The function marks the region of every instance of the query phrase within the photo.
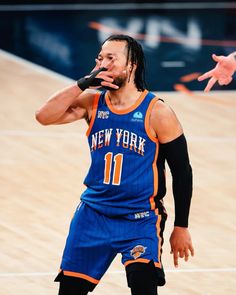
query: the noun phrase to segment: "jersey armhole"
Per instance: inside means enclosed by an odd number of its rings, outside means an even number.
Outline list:
[[[150,127],[150,119],[151,113],[153,106],[159,99],[160,98],[154,97],[156,98],[152,99],[148,106],[145,118],[145,130],[148,136],[152,141],[156,143],[158,142],[158,138],[154,137],[151,132]]]
[[[100,93],[96,93],[94,96],[93,102],[92,113],[91,119],[87,130],[86,132],[86,136],[88,137],[90,133],[94,123],[96,116],[97,111],[98,103],[100,97]]]

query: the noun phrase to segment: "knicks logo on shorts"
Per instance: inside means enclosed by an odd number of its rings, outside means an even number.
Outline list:
[[[138,245],[134,247],[130,252],[131,256],[135,259],[139,258],[141,255],[145,253],[147,247],[145,247],[141,245]]]

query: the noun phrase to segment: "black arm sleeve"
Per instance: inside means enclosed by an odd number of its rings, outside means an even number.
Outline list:
[[[163,149],[164,155],[170,168],[172,176],[172,185],[174,198],[175,208],[175,218],[174,225],[182,227],[188,227],[188,219],[191,201],[192,193],[192,169],[189,160],[186,138],[183,134],[177,138],[169,143],[161,144]]]

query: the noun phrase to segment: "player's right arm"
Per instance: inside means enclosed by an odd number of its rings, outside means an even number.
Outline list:
[[[92,103],[93,98],[93,94],[84,92],[75,84],[67,87],[57,92],[51,96],[48,100],[40,109],[36,111],[36,117],[37,121],[43,125],[61,124],[68,123],[81,119],[88,117],[89,107]]]
[[[113,84],[112,85],[113,80],[112,73],[103,68],[100,68],[98,62],[93,71],[87,76],[78,80],[76,84],[71,85],[59,91],[52,95],[49,99],[40,109],[36,111],[36,120],[43,125],[61,124],[70,123],[77,120],[82,119],[90,120],[93,102],[94,93],[89,92],[85,89],[90,88],[99,88],[102,86],[107,86],[111,88],[117,89],[119,87]]]

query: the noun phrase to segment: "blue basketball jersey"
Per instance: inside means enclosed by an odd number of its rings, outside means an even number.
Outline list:
[[[111,104],[106,91],[96,94],[94,100],[93,112],[89,128],[87,132],[89,148],[91,153],[91,165],[88,173],[84,181],[86,188],[80,199],[95,210],[107,216],[115,216],[148,211],[155,209],[155,203],[154,199],[157,194],[158,186],[158,182],[157,159],[159,146],[158,141],[151,133],[149,127],[150,114],[154,103],[158,100],[155,95],[145,90],[140,96],[136,103],[128,109],[124,110],[117,110]]]

